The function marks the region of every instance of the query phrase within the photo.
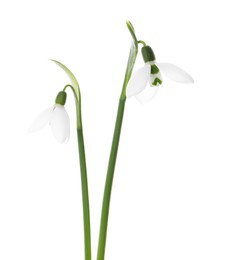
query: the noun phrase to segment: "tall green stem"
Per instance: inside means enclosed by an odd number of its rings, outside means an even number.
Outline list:
[[[80,166],[81,180],[82,194],[83,210],[83,214],[84,236],[84,246],[85,260],[91,260],[91,238],[90,215],[89,198],[88,185],[87,172],[86,161],[85,150],[83,132],[82,122],[81,107],[81,99],[80,90],[76,91],[79,93],[76,93],[72,85],[68,85],[65,87],[70,87],[72,90],[74,94],[76,106],[77,120],[77,132],[78,146],[79,154]]]
[[[91,260],[91,241],[90,220],[89,199],[88,184],[87,175],[86,160],[84,142],[82,123],[81,106],[81,97],[79,85],[76,78],[75,77],[71,71],[63,64],[55,60],[51,60],[64,70],[69,77],[71,81],[71,85],[69,84],[64,87],[63,91],[65,91],[67,87],[70,87],[74,95],[76,108],[77,133],[78,143],[79,156],[80,162],[81,184],[82,190],[83,214],[84,234],[84,248],[85,260]]]
[[[110,203],[111,193],[115,167],[118,149],[119,143],[122,124],[126,99],[124,98],[119,100],[118,110],[117,114],[115,127],[112,144],[109,161],[106,180],[105,185],[104,195],[102,207],[101,223],[100,227],[99,240],[98,249],[97,260],[104,260],[106,241],[107,231],[108,219]]]
[[[81,107],[81,99],[80,90],[78,90],[78,95],[76,95],[76,93],[72,85],[66,85],[71,88],[74,94],[76,106],[77,120],[77,132],[78,146],[79,154],[80,166],[81,180],[82,194],[83,210],[83,214],[84,236],[84,246],[85,260],[91,260],[91,239],[90,214],[89,200],[88,183],[87,174],[86,161],[85,150],[83,132],[82,122]]]
[[[108,219],[109,213],[111,194],[113,182],[115,166],[116,162],[119,143],[122,124],[126,99],[126,88],[131,76],[136,59],[138,51],[138,44],[134,29],[131,23],[127,20],[127,26],[131,34],[133,41],[130,50],[124,81],[121,94],[119,101],[118,110],[116,120],[111,149],[108,166],[106,179],[103,199],[102,206],[101,218],[99,235],[99,239],[97,256],[97,260],[104,260],[107,234]]]
[[[80,162],[81,180],[82,191],[83,209],[83,214],[84,232],[84,236],[85,256],[85,260],[91,260],[91,243],[90,220],[89,203],[88,186],[87,175],[86,162],[85,153],[84,142],[82,126],[81,127],[81,128],[77,130],[78,143],[79,153]]]

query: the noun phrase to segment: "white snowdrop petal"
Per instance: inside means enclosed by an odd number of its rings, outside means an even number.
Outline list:
[[[147,84],[150,74],[150,64],[145,64],[145,66],[144,66],[135,72],[133,76],[131,78],[128,84],[126,94],[127,97],[131,97],[138,94],[139,93],[144,89]]]
[[[192,77],[186,72],[177,66],[173,64],[169,63],[157,63],[157,66],[159,66],[161,72],[170,79],[177,82],[184,83],[194,83],[194,81]]]
[[[44,127],[50,120],[52,115],[53,109],[53,105],[52,107],[45,110],[38,116],[37,117],[33,122],[28,130],[29,133],[32,133],[37,131]]]
[[[58,141],[61,143],[63,143],[69,139],[70,131],[70,122],[68,114],[64,107],[65,106],[57,105],[56,105],[54,109],[53,114],[51,118],[50,124],[52,132],[57,141]]]
[[[148,102],[153,99],[156,95],[159,89],[159,87],[157,86],[151,86],[149,83],[147,87],[145,87],[145,88],[142,92],[135,96],[136,99],[142,104],[144,104]]]
[[[65,122],[66,129],[65,134],[66,136],[65,143],[68,142],[68,141],[70,137],[70,121],[67,111],[65,110],[67,116],[66,117],[66,121],[68,122]]]

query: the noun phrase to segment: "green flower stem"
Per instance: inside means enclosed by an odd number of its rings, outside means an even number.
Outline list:
[[[144,48],[146,45],[146,44],[143,40],[139,40],[138,42],[139,44],[143,44]]]
[[[97,260],[104,260],[106,241],[107,231],[110,202],[112,186],[116,161],[119,143],[122,124],[124,112],[126,98],[119,100],[118,110],[113,138],[108,167],[106,180],[105,185],[104,195],[102,207],[101,223],[100,227],[99,240],[98,249]]]
[[[83,213],[84,235],[84,242],[85,260],[91,260],[91,240],[90,215],[89,198],[88,185],[87,174],[86,161],[85,150],[83,132],[82,124],[81,107],[81,99],[80,90],[78,91],[79,95],[79,102],[77,101],[78,99],[76,95],[77,94],[74,89],[72,85],[66,85],[63,90],[64,92],[68,86],[72,89],[75,99],[76,103],[77,121],[77,132],[78,146],[80,163],[81,183],[82,191]]]
[[[82,191],[83,211],[84,232],[84,236],[85,256],[85,260],[91,260],[91,242],[90,221],[89,202],[88,187],[87,174],[86,163],[85,152],[84,143],[83,132],[82,127],[79,129],[77,129],[78,144],[79,152],[80,163],[81,179]]]
[[[111,149],[108,166],[106,179],[103,199],[101,217],[99,236],[98,249],[97,256],[97,260],[104,260],[105,254],[107,231],[109,213],[111,194],[114,175],[115,166],[116,162],[118,149],[120,138],[121,129],[122,125],[125,106],[126,98],[126,89],[131,76],[136,59],[138,51],[138,44],[134,29],[131,23],[127,20],[127,26],[131,34],[133,41],[130,50],[126,71],[123,85],[122,90],[119,101],[118,110],[116,120]]]
[[[83,212],[84,234],[84,248],[85,260],[91,260],[91,245],[90,216],[89,197],[88,186],[87,175],[86,160],[84,143],[82,123],[81,106],[81,97],[79,85],[77,80],[71,71],[63,64],[58,61],[54,60],[51,60],[55,63],[62,69],[63,69],[70,79],[71,83],[71,85],[66,85],[63,90],[64,92],[68,86],[69,87],[70,87],[73,92],[75,100],[76,109],[77,129],[78,146],[79,152],[80,166],[81,180],[82,192]]]

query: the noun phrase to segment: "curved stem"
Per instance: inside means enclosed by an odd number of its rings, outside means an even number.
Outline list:
[[[140,40],[139,39],[138,44],[143,44],[144,48],[146,45],[146,43],[144,41]]]
[[[63,91],[65,91],[68,86],[72,89],[75,99],[76,106],[77,120],[77,130],[78,146],[80,163],[81,181],[82,193],[83,209],[83,213],[84,235],[84,242],[85,260],[91,260],[91,240],[90,221],[89,198],[88,185],[87,174],[86,161],[85,150],[83,132],[82,124],[81,107],[81,98],[80,91],[75,92],[75,91],[74,87],[68,84],[64,87]],[[77,96],[77,95],[79,95],[79,101]]]
[[[64,90],[65,92],[66,88],[70,87],[73,92],[75,100],[76,110],[77,118],[76,116],[77,122],[77,129],[78,129],[82,128],[82,124],[81,107],[81,97],[79,87],[76,93],[76,91],[72,85],[68,84],[63,88],[63,92]]]
[[[63,89],[64,92],[69,86],[71,88],[74,94],[75,94],[74,91],[73,86],[69,84],[65,85],[65,87]],[[77,99],[76,95],[75,98]]]
[[[76,103],[77,121],[77,128],[80,128],[82,124],[81,121],[81,105],[80,98],[81,98],[79,85],[77,80],[73,74],[65,65],[60,62],[56,60],[50,60],[52,61],[58,65],[61,69],[63,69],[70,79],[72,85],[66,85],[64,89],[66,89],[66,87],[71,87],[72,90],[75,96]]]
[[[84,242],[85,260],[91,260],[91,243],[90,220],[89,200],[88,185],[87,176],[86,161],[84,143],[82,124],[81,105],[81,97],[79,85],[77,80],[71,71],[63,64],[58,61],[54,60],[51,60],[63,69],[70,79],[72,85],[66,85],[63,90],[65,91],[67,87],[70,87],[73,92],[75,100],[76,107],[77,121],[77,133],[78,141],[79,155],[80,163],[81,181],[82,191],[83,211],[84,234]]]

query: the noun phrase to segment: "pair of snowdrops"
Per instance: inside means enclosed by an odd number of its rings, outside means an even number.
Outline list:
[[[141,103],[145,103],[149,101],[155,97],[159,89],[159,87],[162,83],[162,73],[167,77],[173,81],[180,83],[194,83],[194,81],[190,75],[186,72],[177,66],[170,63],[156,63],[155,56],[150,46],[144,46],[142,49],[142,53],[145,65],[136,71],[132,76],[127,86],[126,93],[127,98],[134,97]],[[35,132],[39,130],[49,123],[53,134],[57,141],[61,143],[65,142],[69,139],[70,133],[70,122],[68,114],[63,105],[57,102],[57,99],[55,104],[49,108],[43,111],[34,121],[30,127],[29,130],[30,133]]]

